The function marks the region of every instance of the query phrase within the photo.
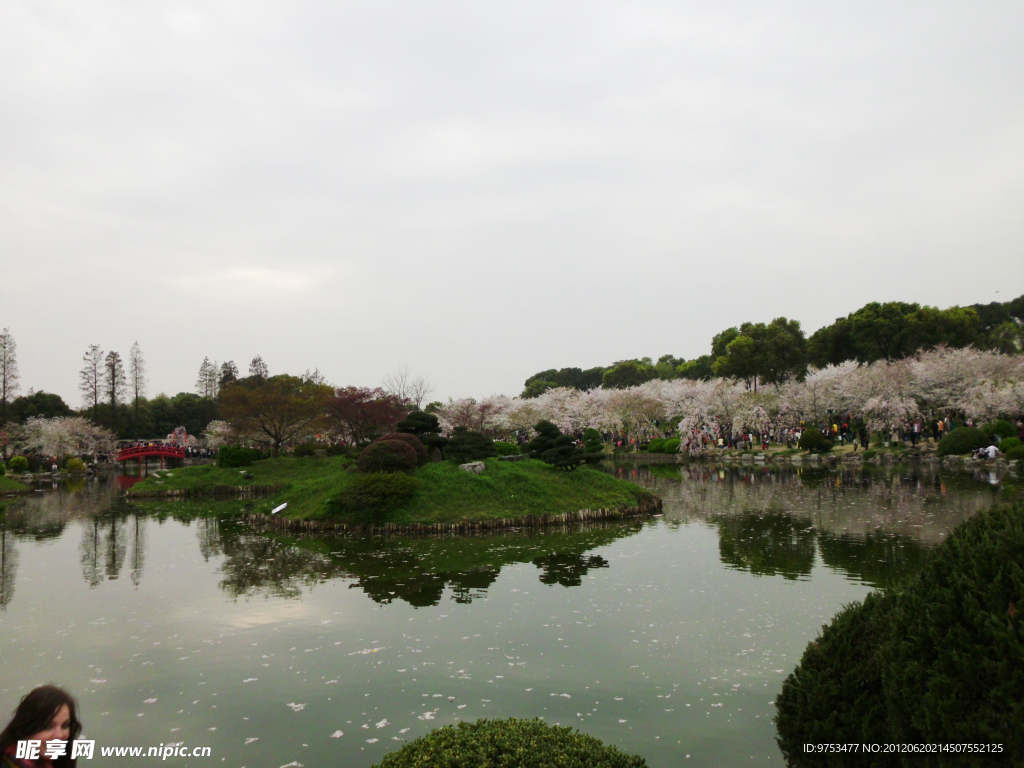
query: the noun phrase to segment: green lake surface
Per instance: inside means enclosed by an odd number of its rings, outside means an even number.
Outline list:
[[[31,687],[52,681],[78,696],[86,735],[98,744],[93,765],[123,763],[129,758],[100,758],[99,746],[209,745],[212,758],[168,758],[166,764],[246,767],[370,766],[401,745],[441,725],[480,718],[531,717],[570,726],[646,758],[651,767],[782,765],[775,738],[773,701],[807,644],[842,606],[917,568],[922,556],[956,525],[1000,497],[1000,477],[914,468],[861,470],[716,468],[702,466],[610,469],[652,490],[664,499],[664,515],[652,519],[456,537],[290,537],[248,528],[220,513],[241,509],[245,502],[129,504],[115,477],[54,486],[27,498],[0,500],[0,711],[5,717]]]

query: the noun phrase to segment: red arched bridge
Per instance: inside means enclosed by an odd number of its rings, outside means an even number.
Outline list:
[[[154,444],[155,445],[132,446],[118,451],[116,455],[116,461],[136,460],[141,461],[151,457],[160,458],[162,463],[164,459],[185,459],[185,448],[170,445]]]

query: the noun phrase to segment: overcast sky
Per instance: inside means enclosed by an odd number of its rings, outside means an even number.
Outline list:
[[[150,393],[191,391],[203,356],[244,368],[258,352],[274,374],[317,367],[335,384],[375,385],[402,363],[431,379],[437,398],[519,393],[526,376],[549,367],[600,365],[638,356],[706,354],[713,334],[742,321],[795,317],[809,333],[870,301],[902,300],[944,306],[1011,299],[1024,291],[1024,2],[558,2],[262,2],[0,2],[0,321],[16,338],[23,390],[45,388],[78,407],[77,372],[89,343],[126,354],[137,339],[149,361]]]

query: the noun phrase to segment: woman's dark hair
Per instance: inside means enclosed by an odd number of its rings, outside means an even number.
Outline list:
[[[55,766],[72,766],[76,763],[70,759],[70,741],[76,739],[82,731],[82,725],[77,716],[77,704],[74,698],[61,688],[51,685],[45,685],[36,688],[22,698],[10,722],[0,735],[0,756],[4,753],[9,746],[47,729],[55,716],[62,706],[67,705],[69,710],[70,723],[69,746],[65,755],[53,761]]]

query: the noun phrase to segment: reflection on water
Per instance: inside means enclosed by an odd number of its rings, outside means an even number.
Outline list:
[[[218,550],[226,556],[221,568],[224,578],[220,585],[232,598],[268,595],[293,598],[306,589],[333,578],[352,578],[351,588],[358,588],[378,603],[387,604],[399,599],[415,607],[439,605],[446,588],[451,588],[453,601],[466,604],[481,596],[496,580],[503,566],[531,562],[540,570],[540,582],[551,585],[578,586],[591,568],[607,568],[609,563],[599,556],[586,556],[587,551],[640,531],[643,524],[637,521],[619,522],[597,522],[569,527],[457,537],[285,537],[276,533],[258,532],[229,521],[206,519],[199,530],[201,541],[216,538]]]
[[[718,528],[720,557],[724,565],[756,575],[808,579],[818,558],[828,567],[876,587],[915,573],[929,547],[940,542],[951,529],[996,499],[1001,479],[987,471],[983,474],[947,473],[926,467],[809,469],[654,465],[646,469],[615,467],[614,473],[637,482],[663,497],[667,522],[675,524],[701,520]]]

